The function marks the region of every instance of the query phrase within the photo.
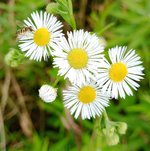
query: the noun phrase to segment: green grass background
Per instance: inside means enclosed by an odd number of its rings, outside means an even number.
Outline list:
[[[27,111],[34,127],[32,132],[32,136],[27,136],[20,125],[20,118],[19,117],[18,100],[14,90],[13,84],[10,84],[9,89],[7,103],[3,115],[5,127],[6,142],[8,151],[91,151],[150,151],[150,66],[150,0],[74,0],[73,3],[75,17],[77,21],[78,29],[83,28],[86,30],[96,32],[99,36],[103,36],[107,42],[107,46],[105,50],[106,54],[109,48],[118,45],[127,45],[129,49],[135,49],[140,56],[145,68],[144,73],[144,79],[140,83],[140,87],[137,92],[134,92],[134,96],[128,97],[124,100],[113,100],[107,110],[108,115],[111,120],[118,121],[125,121],[128,125],[128,132],[120,137],[120,143],[115,146],[108,146],[96,125],[98,123],[98,119],[86,120],[82,121],[81,119],[75,120],[72,118],[67,116],[68,114],[64,109],[61,97],[61,92],[65,86],[65,82],[62,78],[58,85],[59,89],[59,95],[55,102],[51,104],[46,104],[41,101],[38,96],[38,90],[43,83],[53,83],[57,74],[57,70],[52,68],[52,58],[50,58],[48,62],[38,62],[26,60],[16,68],[10,68],[5,65],[4,60],[4,56],[9,52],[10,48],[14,48],[18,49],[16,38],[16,30],[22,26],[22,22],[33,10],[45,10],[48,0],[2,0],[0,3],[0,89],[3,89],[8,69],[11,73],[11,76],[15,77],[23,94]],[[62,18],[58,16],[64,23],[64,31],[71,30],[69,26],[65,23]],[[77,129],[73,128],[73,125],[77,126]],[[68,121],[73,119],[73,122]],[[0,97],[3,95],[1,92]],[[80,130],[78,134],[78,129]]]

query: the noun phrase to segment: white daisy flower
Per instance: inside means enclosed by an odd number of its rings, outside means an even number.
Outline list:
[[[18,35],[19,42],[22,44],[19,44],[20,49],[24,52],[26,52],[25,56],[29,57],[34,60],[41,61],[43,56],[44,60],[47,60],[53,49],[53,45],[59,41],[60,36],[62,36],[62,30],[59,29],[62,27],[62,23],[61,22],[57,20],[57,18],[50,14],[46,12],[42,12],[42,10],[39,14],[37,11],[31,14],[31,18],[26,18],[28,19],[24,20],[24,29],[22,29],[22,34],[21,31],[19,37]]]
[[[66,34],[68,35],[68,39],[67,41],[65,37],[62,37],[60,43],[59,43],[55,46],[54,59],[54,67],[58,67],[60,69],[59,70],[58,74],[62,76],[62,75],[66,75],[64,77],[69,79],[72,83],[76,84],[80,84],[84,83],[92,78],[93,79],[95,79],[95,74],[97,74],[98,67],[99,65],[102,61],[103,55],[101,54],[104,50],[103,46],[99,43],[99,38],[95,36],[97,35],[92,35],[88,32],[84,32],[83,30],[78,30]]]
[[[98,74],[98,84],[101,86],[103,86],[102,90],[104,91],[109,90],[107,91],[112,92],[112,97],[116,98],[117,99],[119,95],[121,98],[125,98],[125,94],[129,95],[133,95],[132,90],[131,92],[131,87],[136,90],[139,86],[139,84],[137,82],[144,78],[141,76],[145,75],[142,73],[143,69],[144,69],[142,65],[142,61],[140,61],[140,57],[136,54],[135,55],[135,50],[129,50],[127,53],[127,47],[119,47],[117,46],[109,50],[109,57],[111,61],[111,65],[106,59],[105,64],[105,65],[99,69],[100,74]]]
[[[40,89],[39,90],[39,96],[43,101],[48,103],[51,102],[52,102],[56,99],[57,95],[57,89],[52,87],[49,85],[42,85]]]
[[[92,82],[87,83],[81,85],[83,86],[79,86],[75,85],[68,88],[68,90],[64,90],[63,92],[64,100],[64,104],[66,108],[70,109],[71,114],[74,114],[75,112],[75,118],[79,118],[77,117],[81,114],[82,119],[90,119],[91,117],[95,118],[97,116],[95,115],[100,116],[105,108],[106,107],[108,106],[109,100],[110,97],[109,97],[108,93],[103,93],[101,92],[101,88],[94,82]]]

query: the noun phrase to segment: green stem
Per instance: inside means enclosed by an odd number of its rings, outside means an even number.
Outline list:
[[[103,114],[106,121],[110,121],[109,120],[106,110],[104,110]]]
[[[105,109],[103,113],[105,124],[106,130],[109,126],[109,121],[110,123],[107,113]]]
[[[116,24],[114,22],[107,25],[107,26],[103,28],[100,32],[97,33],[97,35],[100,35],[104,32]]]
[[[61,79],[61,77],[59,76],[52,85],[54,87],[56,87],[58,83]]]

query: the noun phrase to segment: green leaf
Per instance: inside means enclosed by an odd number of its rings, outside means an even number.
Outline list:
[[[73,29],[76,29],[76,23],[74,18],[73,13],[72,1],[70,0],[56,0],[56,3],[49,3],[46,8],[46,10],[48,13],[52,13],[60,15]]]

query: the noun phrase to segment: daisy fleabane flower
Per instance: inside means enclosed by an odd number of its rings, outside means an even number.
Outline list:
[[[135,50],[132,50],[132,49],[127,52],[127,47],[119,47],[117,46],[109,50],[109,56],[111,63],[110,63],[106,60],[102,67],[99,70],[98,79],[97,81],[100,86],[103,86],[102,90],[104,91],[108,90],[107,91],[112,93],[112,97],[116,99],[120,96],[121,98],[125,98],[125,94],[129,95],[133,95],[131,88],[132,87],[136,91],[140,84],[136,83],[142,79],[143,79],[143,71],[144,69],[142,65],[142,61],[140,61],[140,57],[135,53]]]
[[[86,82],[86,83],[81,85],[81,86],[76,85],[72,86],[69,87],[68,90],[64,90],[63,93],[64,100],[64,104],[66,108],[70,109],[71,114],[75,114],[75,118],[79,118],[78,117],[81,113],[81,118],[84,119],[90,119],[91,117],[95,118],[97,116],[95,115],[100,116],[105,108],[106,107],[108,106],[109,102],[110,95],[108,93],[104,93],[102,92],[100,87],[95,83],[97,82]]]
[[[95,74],[97,74],[99,64],[102,62],[103,58],[103,54],[101,54],[104,50],[104,46],[100,44],[99,39],[95,34],[91,34],[87,31],[85,32],[82,30],[74,30],[73,32],[69,32],[67,33],[68,37],[68,41],[65,37],[62,37],[59,43],[55,46],[54,57],[54,67],[58,67],[59,69],[58,75],[64,75],[64,78],[69,78],[70,81],[74,84],[79,84],[77,85],[84,83],[92,78],[93,79],[95,79]]]
[[[19,46],[22,51],[25,52],[25,56],[29,57],[34,60],[41,61],[43,56],[44,60],[45,60],[49,57],[53,50],[53,45],[59,41],[60,36],[62,36],[62,30],[59,29],[62,27],[62,23],[61,22],[57,20],[57,18],[50,14],[46,12],[41,12],[43,11],[37,12],[37,11],[32,13],[30,19],[29,17],[25,20],[24,21],[24,28],[29,28],[30,30],[30,32],[26,32],[25,34],[21,34],[21,36],[18,36],[19,42],[20,42]]]
[[[39,96],[43,101],[47,103],[52,102],[56,99],[57,95],[57,89],[52,87],[52,86],[45,84],[44,86],[43,84],[39,90]]]

